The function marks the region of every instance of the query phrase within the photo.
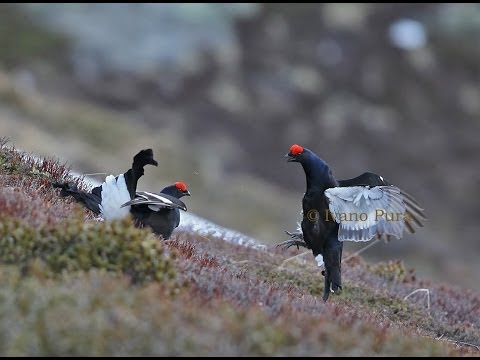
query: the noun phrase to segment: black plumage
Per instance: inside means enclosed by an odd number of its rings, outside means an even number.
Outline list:
[[[180,213],[179,209],[186,211],[187,209],[185,205],[181,206],[170,207],[160,206],[156,208],[155,198],[150,201],[145,201],[141,204],[131,205],[131,209],[130,211],[134,218],[135,222],[138,226],[147,226],[151,227],[154,233],[161,235],[164,239],[168,239],[171,235],[173,231],[180,224]],[[185,196],[190,196],[190,194],[180,182],[162,189],[161,194],[165,195],[173,201],[173,199],[179,199]],[[175,202],[178,204],[179,201]]]
[[[101,215],[101,210],[100,206],[102,202],[102,185],[95,187],[89,192],[85,192],[78,189],[76,185],[64,182],[66,183],[54,183],[53,186],[61,189],[60,194],[61,197],[71,196],[97,215]],[[133,159],[132,167],[123,174],[128,192],[131,199],[134,198],[138,181],[140,177],[144,175],[144,166],[149,165],[157,166],[158,162],[153,157],[153,149],[145,149],[136,154]]]
[[[325,285],[323,299],[327,300],[331,292],[336,292],[342,289],[341,276],[341,265],[343,242],[338,240],[339,223],[332,218],[329,199],[325,193],[328,189],[360,186],[369,189],[373,187],[390,186],[381,176],[368,172],[352,179],[336,181],[327,163],[310,150],[294,144],[287,155],[288,161],[300,163],[305,171],[307,187],[302,201],[303,217],[301,224],[301,233],[288,233],[293,238],[278,245],[287,248],[293,246],[301,246],[312,250],[314,256],[323,257],[324,267]],[[408,194],[400,190],[405,206],[405,213],[411,215],[405,219],[405,226],[410,232],[414,232],[413,223],[419,226],[423,226],[422,221],[426,218],[420,205]],[[385,234],[378,232],[375,236],[380,237]]]
[[[149,226],[156,234],[161,235],[164,239],[168,239],[175,228],[179,225],[180,219],[179,209],[187,210],[185,204],[178,199],[186,195],[191,196],[184,184],[179,182],[165,188],[158,194],[146,192],[137,192],[136,189],[139,178],[144,175],[144,165],[151,165],[158,166],[158,162],[153,159],[153,150],[147,149],[139,152],[133,159],[132,168],[117,177],[109,176],[103,184],[94,188],[89,192],[80,191],[74,184],[64,183],[56,183],[52,185],[61,189],[60,196],[71,196],[97,215],[101,215],[107,219],[112,219],[122,217],[130,213],[134,219],[135,225],[140,227]]]

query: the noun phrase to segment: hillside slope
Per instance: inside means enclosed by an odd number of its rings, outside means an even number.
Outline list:
[[[223,241],[221,233],[199,234],[187,228],[176,232],[170,241],[162,242],[146,229],[135,229],[129,221],[101,222],[72,201],[60,198],[51,186],[53,180],[69,180],[87,188],[82,180],[71,175],[68,168],[52,159],[35,160],[1,141],[0,155],[0,313],[0,355],[292,355],[296,356],[345,355],[479,355],[480,296],[472,292],[415,278],[414,270],[407,270],[401,260],[371,265],[356,255],[344,262],[344,292],[325,303],[321,299],[323,279],[313,260],[283,262],[297,252],[281,252],[270,246],[260,250]],[[428,309],[424,291],[404,298],[417,289],[429,289]]]
[[[427,226],[413,236],[371,249],[364,257],[377,260],[407,257],[422,276],[480,290],[479,234],[480,189],[478,185],[480,154],[480,68],[480,53],[476,40],[480,32],[480,8],[475,4],[349,4],[315,3],[311,4],[260,4],[252,13],[232,18],[233,12],[221,15],[217,12],[232,5],[200,4],[198,8],[177,4],[151,4],[107,6],[103,4],[64,5],[58,4],[0,4],[0,69],[0,128],[17,146],[45,156],[56,154],[81,172],[122,171],[124,162],[142,146],[153,147],[161,166],[143,181],[151,190],[181,180],[195,192],[188,208],[215,222],[238,230],[265,243],[277,243],[282,232],[277,226],[294,227],[305,182],[301,168],[285,162],[282,156],[294,142],[313,150],[330,164],[335,177],[344,179],[372,170],[413,195],[423,206],[429,219]],[[427,38],[423,47],[409,50],[396,46],[389,31],[407,19],[414,20]],[[231,37],[223,50],[207,50],[198,37],[214,29],[214,35]],[[114,59],[127,62],[134,71],[118,70]],[[214,27],[230,21],[230,30]],[[170,59],[166,64],[156,57],[163,54]],[[182,49],[181,61],[170,60]],[[153,66],[145,66],[144,58],[150,57]],[[357,249],[354,244],[346,244],[346,250]]]

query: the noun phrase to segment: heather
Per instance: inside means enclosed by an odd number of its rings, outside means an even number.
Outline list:
[[[201,236],[191,231],[176,231],[168,242],[162,241],[146,229],[135,229],[130,219],[108,222],[97,219],[76,203],[60,197],[50,183],[61,180],[74,182],[86,190],[90,185],[71,174],[69,167],[52,158],[44,159],[20,152],[3,138],[0,156],[0,354],[5,356],[154,355],[395,355],[400,356],[479,355],[480,297],[475,292],[419,278],[403,259],[371,263],[354,254],[345,254],[343,268],[344,286],[342,294],[332,296],[328,302],[322,302],[323,277],[311,256],[284,261],[297,254],[296,250],[281,251],[272,245],[260,250],[229,243],[216,236]]]

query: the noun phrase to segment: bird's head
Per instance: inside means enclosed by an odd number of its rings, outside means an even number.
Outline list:
[[[337,186],[336,181],[333,176],[330,168],[327,163],[312,151],[299,145],[295,144],[290,147],[290,151],[285,156],[288,162],[299,162],[302,166],[305,172],[307,181],[307,189],[312,189],[312,187],[319,187],[321,183],[324,189],[327,186]]]
[[[302,146],[295,144],[290,147],[290,148],[289,152],[285,155],[285,158],[287,158],[287,162],[302,162],[302,160],[304,160],[307,155],[307,150],[302,147]]]
[[[187,189],[186,185],[182,182],[176,182],[176,183],[167,187],[162,190],[162,193],[164,193],[175,197],[179,199],[183,197],[184,196],[191,196],[190,192]]]
[[[182,182],[176,182],[175,185],[175,187],[177,191],[178,196],[176,197],[180,198],[183,196],[191,196],[190,192],[187,189],[186,185]]]

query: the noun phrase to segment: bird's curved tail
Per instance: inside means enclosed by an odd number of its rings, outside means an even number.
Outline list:
[[[76,201],[80,202],[87,208],[92,211],[96,214],[100,214],[100,208],[99,206],[101,202],[101,196],[95,192],[89,193],[83,191],[78,189],[76,185],[65,182],[63,183],[58,182],[51,184],[56,188],[61,188],[60,195],[61,197],[65,197],[72,196]]]
[[[326,248],[323,255],[325,267],[325,284],[323,298],[324,302],[328,300],[330,293],[340,293],[342,289],[341,274],[341,263],[343,243],[338,241],[337,241],[331,246]]]
[[[126,184],[128,190],[130,195],[130,199],[134,199],[139,178],[144,175],[144,166],[149,165],[158,166],[158,162],[153,158],[153,152],[151,148],[142,150],[134,156],[132,166],[128,171],[124,173],[124,177]]]

